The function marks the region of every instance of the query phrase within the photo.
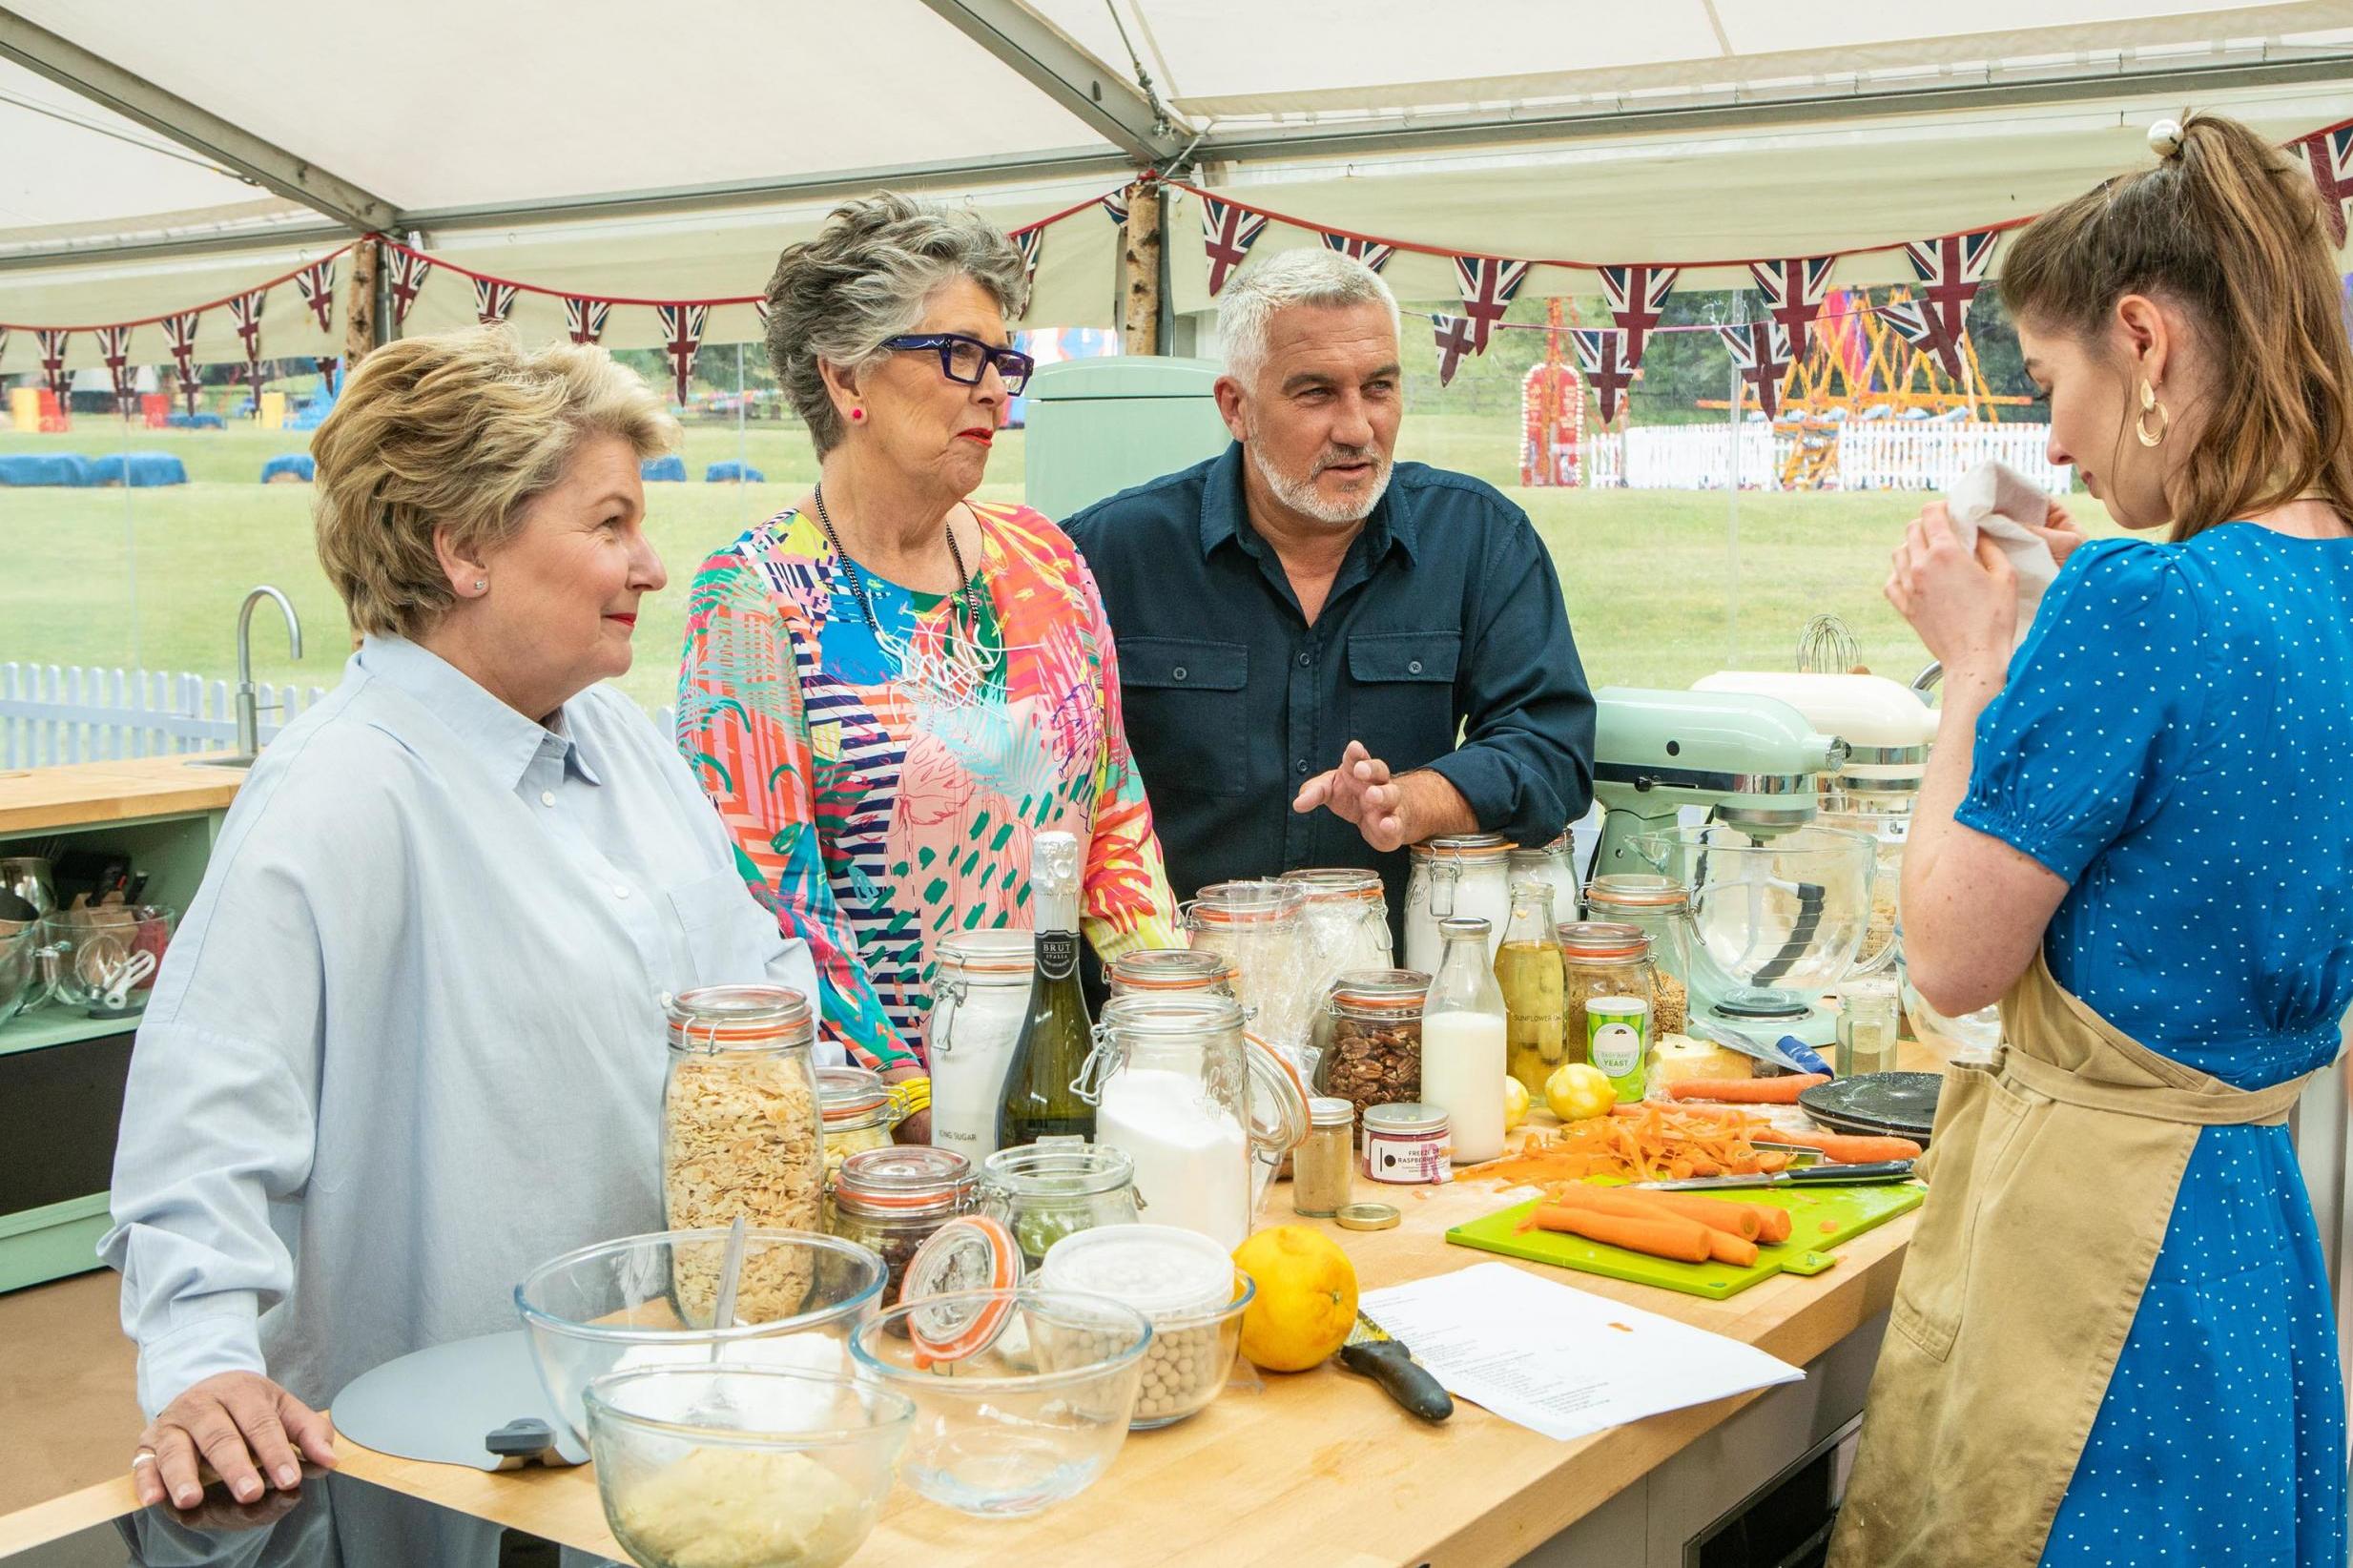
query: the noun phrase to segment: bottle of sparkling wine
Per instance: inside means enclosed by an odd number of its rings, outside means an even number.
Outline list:
[[[1075,1089],[1092,1052],[1092,1024],[1078,976],[1080,845],[1068,832],[1038,833],[1033,843],[1030,903],[1035,921],[1035,966],[1029,1009],[1010,1059],[999,1111],[997,1147],[1006,1149],[1030,1144],[1043,1136],[1072,1134],[1093,1140],[1096,1111]]]

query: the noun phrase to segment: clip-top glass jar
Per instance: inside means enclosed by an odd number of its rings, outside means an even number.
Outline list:
[[[1437,923],[1457,916],[1485,919],[1489,925],[1488,961],[1492,963],[1509,917],[1508,858],[1513,846],[1499,835],[1485,834],[1435,837],[1411,848],[1412,868],[1404,918],[1405,967],[1435,975],[1440,963],[1443,945]]]
[[[1139,1201],[1155,1222],[1207,1235],[1228,1253],[1247,1240],[1251,1214],[1249,1087],[1241,1005],[1230,1000],[1203,995],[1125,997],[1105,1003],[1082,1093],[1097,1105],[1097,1142],[1128,1154]]]
[[[1335,976],[1352,970],[1391,967],[1395,961],[1383,881],[1376,872],[1352,868],[1312,868],[1287,872],[1281,880],[1298,886],[1306,896],[1304,914],[1316,992],[1320,995]]]
[[[1334,980],[1326,1006],[1331,1024],[1329,1049],[1318,1068],[1317,1086],[1326,1095],[1349,1101],[1358,1116],[1375,1104],[1416,1102],[1420,1097],[1422,1015],[1431,976],[1419,971],[1382,968],[1348,972]]]
[[[1207,994],[1238,1000],[1235,966],[1225,955],[1204,949],[1145,949],[1122,956],[1105,968],[1108,996],[1113,999],[1130,995]]]
[[[1589,1062],[1585,1002],[1597,999],[1650,999],[1654,996],[1650,939],[1641,927],[1628,923],[1602,921],[1564,922],[1557,927],[1563,960],[1565,1009],[1569,1021],[1567,1044],[1568,1060]]]
[[[1626,924],[1640,929],[1650,940],[1653,970],[1651,992],[1655,1028],[1660,1035],[1685,1033],[1688,1018],[1688,997],[1692,944],[1688,893],[1680,882],[1662,876],[1644,874],[1614,874],[1596,877],[1585,891],[1585,908],[1589,921]]]
[[[1243,879],[1207,886],[1183,908],[1190,947],[1223,956],[1235,969],[1237,994],[1258,1037],[1297,1056],[1311,1044],[1311,1013],[1317,998],[1308,988],[1310,957],[1304,925],[1305,894],[1296,885],[1274,879]]]
[[[816,1083],[812,1059],[815,1021],[808,1000],[795,990],[769,985],[728,985],[691,989],[666,1001],[670,1056],[664,1090],[661,1151],[666,1228],[727,1228],[739,1214],[753,1228],[818,1229],[824,1173]],[[748,1323],[793,1315],[809,1286],[807,1259],[795,1255],[747,1260],[739,1285],[739,1315]],[[679,1312],[690,1322],[709,1322],[715,1301],[719,1259],[715,1249],[700,1249],[702,1256],[678,1261],[673,1281]]]
[[[925,1145],[867,1149],[849,1155],[842,1163],[833,1184],[828,1223],[830,1233],[867,1248],[883,1260],[887,1274],[881,1305],[888,1307],[898,1302],[906,1266],[924,1240],[950,1219],[971,1211],[976,1207],[979,1179],[969,1161],[956,1151]]]
[[[826,1177],[830,1183],[837,1174],[845,1158],[857,1152],[892,1146],[893,1131],[905,1117],[901,1103],[875,1071],[861,1067],[829,1066],[816,1068]]]
[[[940,941],[928,1023],[932,1144],[957,1151],[977,1166],[995,1150],[999,1111],[1010,1062],[1026,1016],[1034,969],[1035,934],[1027,930],[984,930],[953,934]]]
[[[1539,849],[1513,848],[1508,856],[1508,878],[1511,884],[1533,878],[1550,883],[1554,890],[1554,908],[1566,914],[1578,908],[1581,889],[1575,872],[1571,838],[1565,833]]]
[[[994,1153],[984,1162],[980,1207],[1011,1231],[1028,1270],[1041,1267],[1046,1250],[1064,1236],[1104,1225],[1136,1223],[1140,1217],[1131,1159],[1121,1149],[1088,1143],[1073,1134],[1041,1138],[1034,1144]]]

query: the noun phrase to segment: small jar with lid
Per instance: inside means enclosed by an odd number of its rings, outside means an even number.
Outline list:
[[[1319,993],[1333,976],[1352,970],[1390,967],[1395,962],[1384,886],[1377,872],[1352,868],[1293,870],[1281,879],[1300,888],[1306,896],[1304,918]]]
[[[1379,1104],[1365,1111],[1363,1119],[1364,1172],[1370,1180],[1395,1185],[1442,1185],[1452,1180],[1450,1118],[1442,1107],[1419,1103]]]
[[[1565,1010],[1570,1020],[1566,1048],[1567,1061],[1589,1062],[1585,1002],[1596,1000],[1651,999],[1654,992],[1650,939],[1641,928],[1630,923],[1590,920],[1560,923],[1557,928],[1563,963]]]
[[[753,1228],[813,1230],[819,1227],[824,1170],[816,1081],[812,1059],[815,1021],[808,1000],[796,991],[766,984],[692,988],[667,1001],[669,1060],[663,1094],[660,1152],[667,1229],[725,1228],[740,1216]],[[739,1314],[744,1322],[770,1321],[795,1312],[809,1285],[807,1260],[794,1255],[747,1260],[739,1285]],[[672,1284],[679,1311],[690,1323],[708,1323],[715,1303],[719,1256],[706,1248],[695,1260],[680,1259]]]
[[[836,1176],[845,1159],[854,1153],[892,1146],[894,1130],[904,1118],[898,1102],[877,1073],[861,1067],[828,1066],[815,1069],[824,1139],[825,1176],[830,1184]]]
[[[1333,981],[1325,1005],[1331,1021],[1329,1049],[1317,1067],[1316,1083],[1323,1094],[1348,1101],[1359,1115],[1377,1104],[1417,1101],[1421,1091],[1421,1026],[1430,976],[1420,971],[1381,968],[1347,972]]]
[[[1210,884],[1183,908],[1190,947],[1225,958],[1235,970],[1237,998],[1246,1007],[1254,1034],[1296,1056],[1311,1044],[1311,1021],[1315,997],[1309,988],[1310,957],[1304,924],[1305,894],[1295,885],[1273,879],[1245,879]]]
[[[1293,1154],[1292,1199],[1294,1211],[1307,1217],[1332,1217],[1352,1199],[1355,1150],[1353,1145],[1356,1109],[1351,1100],[1320,1096],[1310,1100],[1310,1130],[1306,1140]]]
[[[1027,1014],[1034,965],[1035,934],[1027,930],[981,930],[950,935],[940,940],[927,1031],[933,1145],[955,1150],[978,1166],[996,1147],[997,1121],[1008,1066]]]
[[[1588,920],[1637,926],[1651,943],[1653,1016],[1659,1034],[1683,1034],[1687,1025],[1692,940],[1688,892],[1680,882],[1662,876],[1644,874],[1613,874],[1596,877],[1585,890],[1584,902]]]
[[[1514,846],[1500,835],[1483,834],[1435,837],[1412,847],[1410,877],[1404,918],[1405,967],[1435,975],[1443,950],[1438,922],[1459,915],[1489,921],[1488,960],[1491,964],[1509,917],[1508,857]]]
[[[1202,948],[1146,949],[1124,955],[1105,967],[1105,980],[1109,997],[1115,999],[1131,995],[1165,995],[1202,994],[1238,1000],[1236,968],[1226,955]]]
[[[887,1275],[882,1302],[886,1308],[898,1302],[906,1266],[925,1240],[949,1220],[975,1209],[980,1177],[962,1154],[926,1145],[867,1148],[846,1156],[832,1184],[827,1228],[832,1234],[869,1248],[884,1262]]]
[[[1070,1234],[1106,1225],[1136,1223],[1140,1218],[1132,1160],[1120,1149],[1089,1143],[1074,1134],[1041,1138],[1034,1144],[994,1153],[984,1162],[980,1209],[999,1221],[1011,1234],[1026,1268],[1037,1268],[1054,1243]]]

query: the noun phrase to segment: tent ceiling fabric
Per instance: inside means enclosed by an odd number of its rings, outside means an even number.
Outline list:
[[[2353,9],[2338,0],[2249,0],[2196,7],[2146,0],[1887,0],[1863,6],[1792,5],[1785,0],[1645,0],[1641,5],[1561,7],[1557,0],[1486,0],[1447,9],[1441,32],[1425,0],[1374,0],[1270,6],[1260,0],[1030,0],[1030,4],[1101,59],[1126,61],[1113,9],[1164,96],[1178,112],[1209,124],[1240,118],[1618,99],[1672,89],[1751,89],[1808,82],[1840,92],[1857,75],[1890,74],[1935,86],[1937,68],[1969,68],[1979,78],[1993,65],[2100,70],[2180,59],[2197,46],[2236,43],[2238,52],[2353,25]]]
[[[1473,0],[1433,27],[1426,0],[1025,0],[1029,10],[1124,79],[1131,47],[1186,135],[1221,134],[1475,118],[1500,125],[1551,112],[1769,102],[2045,76],[2114,76],[2112,97],[2022,108],[1930,108],[1866,119],[1734,120],[1702,134],[1615,134],[1339,159],[1209,157],[1194,181],[1310,223],[1269,226],[1253,260],[1337,227],[1458,252],[1598,262],[1696,262],[1883,246],[2026,216],[2146,158],[2145,125],[2185,106],[2133,77],[2161,66],[2325,55],[2346,62],[2342,79],[2203,92],[2196,99],[2285,139],[2353,115],[2353,0],[2183,7],[2144,0],[1883,0],[1863,11],[1753,0],[1655,0],[1637,8],[1577,7],[1569,28],[1556,0]],[[938,12],[961,3],[985,11],[1018,0],[703,0],[650,10],[633,0],[412,0],[399,8],[183,0],[0,0],[0,6],[412,214],[650,191],[678,192],[911,165],[970,168],[930,188],[1015,226],[1111,189],[1124,178],[1112,145]],[[141,258],[93,254],[0,273],[0,321],[80,326],[186,309],[280,274],[339,245],[300,208],[156,145],[162,138],[0,60],[0,258],[46,240],[306,228],[306,245]],[[813,231],[833,199],[756,202],[739,195],[656,216],[432,226],[428,250],[488,274],[587,295],[688,299],[757,294],[781,245]],[[1046,231],[1031,322],[1107,326],[1113,320],[1118,232],[1092,209]],[[1186,196],[1171,217],[1168,251],[1177,310],[1209,308],[1197,202]],[[265,316],[265,353],[334,351],[286,285]],[[1386,273],[1404,298],[1434,303],[1456,298],[1451,262],[1401,252]],[[452,274],[428,284],[408,331],[471,320],[470,289]],[[620,306],[608,328],[615,346],[652,346],[651,312]],[[1887,253],[1842,262],[1839,282],[1898,281],[1902,258]],[[526,333],[561,327],[561,301],[524,296],[512,320]],[[1523,293],[1591,292],[1593,275],[1538,267]],[[1023,175],[1022,160],[1066,154],[1105,159],[1100,172]],[[199,359],[242,358],[223,313],[204,323]],[[749,306],[712,311],[706,342],[751,338]],[[1746,284],[1744,272],[1700,269],[1684,287]],[[18,333],[0,369],[30,369],[34,347]],[[79,125],[19,107],[24,100],[72,113]],[[67,362],[96,362],[86,334]]]

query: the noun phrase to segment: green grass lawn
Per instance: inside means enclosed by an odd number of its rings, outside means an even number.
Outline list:
[[[255,484],[268,456],[303,449],[306,437],[237,428],[221,432],[122,430],[111,421],[85,417],[69,437],[0,433],[0,450],[171,450],[184,458],[192,485],[146,490],[0,489],[0,659],[231,674],[236,606],[252,584],[274,582],[294,599],[311,640],[307,659],[294,666],[267,615],[257,632],[257,667],[263,679],[334,685],[347,646],[341,611],[311,547],[308,485]],[[1918,503],[1906,496],[1743,493],[1732,503],[1722,493],[1513,489],[1553,549],[1584,663],[1595,684],[1679,687],[1727,665],[1793,669],[1797,634],[1810,615],[1829,611],[1847,621],[1870,668],[1909,679],[1927,655],[1879,595],[1888,555]],[[692,427],[684,449],[691,483],[649,486],[650,529],[674,577],[640,621],[639,662],[623,685],[649,707],[669,701],[683,628],[685,579],[704,555],[790,501],[815,473],[805,437],[796,426]],[[1507,485],[1517,479],[1517,430],[1508,416],[1409,415],[1398,453]],[[1013,431],[996,446],[984,499],[1021,497],[1023,441]],[[767,476],[763,485],[705,485],[699,479],[707,464],[741,455]]]

